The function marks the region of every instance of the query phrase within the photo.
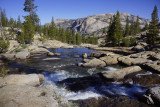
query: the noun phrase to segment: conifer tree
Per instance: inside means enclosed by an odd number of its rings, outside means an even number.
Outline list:
[[[76,37],[75,30],[73,30],[72,35],[72,44],[76,44]]]
[[[142,31],[148,30],[149,26],[146,22],[144,29],[143,27]]]
[[[34,3],[35,0],[25,0],[24,6],[26,7],[23,9],[25,12],[29,12],[29,16],[26,16],[24,17],[25,19],[30,16],[31,20],[34,26],[35,25],[38,23],[39,23],[39,19],[37,13],[36,15],[36,10],[38,6],[35,6]]]
[[[106,41],[105,39],[106,43],[110,41],[111,41],[113,35],[114,29],[114,24],[115,16],[113,16],[113,20],[111,16],[110,21],[107,33],[106,37]]]
[[[135,34],[139,33],[141,30],[139,21],[139,17],[137,15],[136,25],[135,23],[135,28],[134,31],[135,29]]]
[[[156,4],[152,13],[152,19],[150,23],[149,27],[148,31],[149,30],[147,34],[147,39],[148,45],[149,43],[152,47],[153,46],[156,44],[159,32],[158,26],[157,26],[159,21],[158,14],[158,10]]]
[[[126,24],[124,36],[128,36],[129,34],[129,20],[127,15],[127,17]]]
[[[122,29],[120,21],[120,14],[118,10],[117,12],[115,22],[114,30],[115,29],[113,36],[113,42],[112,40],[113,45],[114,45],[118,44],[120,47],[120,43],[122,39]]]
[[[8,23],[8,18],[7,18],[5,9],[1,10],[3,9],[0,9],[0,14],[1,22],[3,27],[6,27]]]
[[[22,27],[22,25],[21,21],[20,16],[18,16],[17,27],[20,28]]]
[[[80,34],[77,32],[76,37],[76,44],[79,45],[82,43],[82,39]]]
[[[135,24],[132,20],[130,27],[130,29],[129,34],[132,35],[134,34]]]
[[[25,22],[24,23],[24,30],[22,35],[24,36],[24,43],[26,44],[30,44],[33,40],[33,36],[35,35],[33,35],[35,31],[32,21],[33,20],[29,17],[27,17]]]
[[[106,28],[103,28],[103,33],[105,37],[106,35],[107,31],[106,33]]]

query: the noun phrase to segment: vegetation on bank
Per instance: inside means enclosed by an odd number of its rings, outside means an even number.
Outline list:
[[[4,65],[3,66],[0,71],[0,77],[1,77],[5,78],[3,77],[7,76],[7,71]]]

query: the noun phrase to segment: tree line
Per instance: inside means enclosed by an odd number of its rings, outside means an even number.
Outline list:
[[[0,20],[3,27],[8,27],[21,28],[23,26],[21,20],[19,15],[17,19],[18,20],[16,20],[12,18],[8,19],[6,15],[6,10],[5,9],[1,9],[0,7],[0,16],[1,20]]]

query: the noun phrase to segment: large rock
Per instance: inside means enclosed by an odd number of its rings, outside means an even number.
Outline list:
[[[86,63],[82,64],[82,66],[87,67],[102,67],[106,66],[105,62],[101,60],[95,58]]]
[[[4,77],[0,77],[0,85],[9,85],[13,84],[20,85],[27,85],[34,86],[38,86],[44,82],[45,80],[43,75],[39,74],[40,75],[36,74],[23,75],[19,75],[15,74],[16,75],[9,75],[3,78]]]
[[[119,57],[117,56],[104,56],[106,57],[102,57],[99,59],[103,61],[107,64],[105,65],[111,65],[119,63],[118,62],[117,58]]]
[[[55,93],[51,87],[35,87],[24,85],[7,85],[9,86],[5,86],[1,88],[0,89],[0,107],[59,107],[58,102],[54,99],[61,100],[55,97],[57,97]]]
[[[136,72],[143,70],[138,66],[132,66],[130,67],[124,68],[119,70],[111,71],[104,71],[101,73],[106,79],[115,80],[123,79],[126,75]]]
[[[30,51],[29,53],[27,49],[25,50],[24,50],[20,52],[16,53],[15,57],[18,59],[25,59],[29,57],[30,55]]]

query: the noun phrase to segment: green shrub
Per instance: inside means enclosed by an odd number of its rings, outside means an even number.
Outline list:
[[[7,70],[6,70],[5,66],[3,66],[0,72],[0,76],[4,78],[7,74]]]
[[[132,37],[130,38],[123,38],[123,40],[124,46],[128,47],[132,45],[136,40],[136,39]]]
[[[0,40],[0,53],[4,53],[7,52],[8,47],[9,49],[10,43],[9,41],[8,41]]]
[[[15,48],[14,51],[14,52],[18,53],[16,52],[19,52],[23,50],[20,48]]]
[[[28,46],[23,44],[20,46],[24,49],[28,48],[26,47]]]
[[[124,46],[128,47],[129,45],[130,47],[130,39],[126,38],[123,39]]]

